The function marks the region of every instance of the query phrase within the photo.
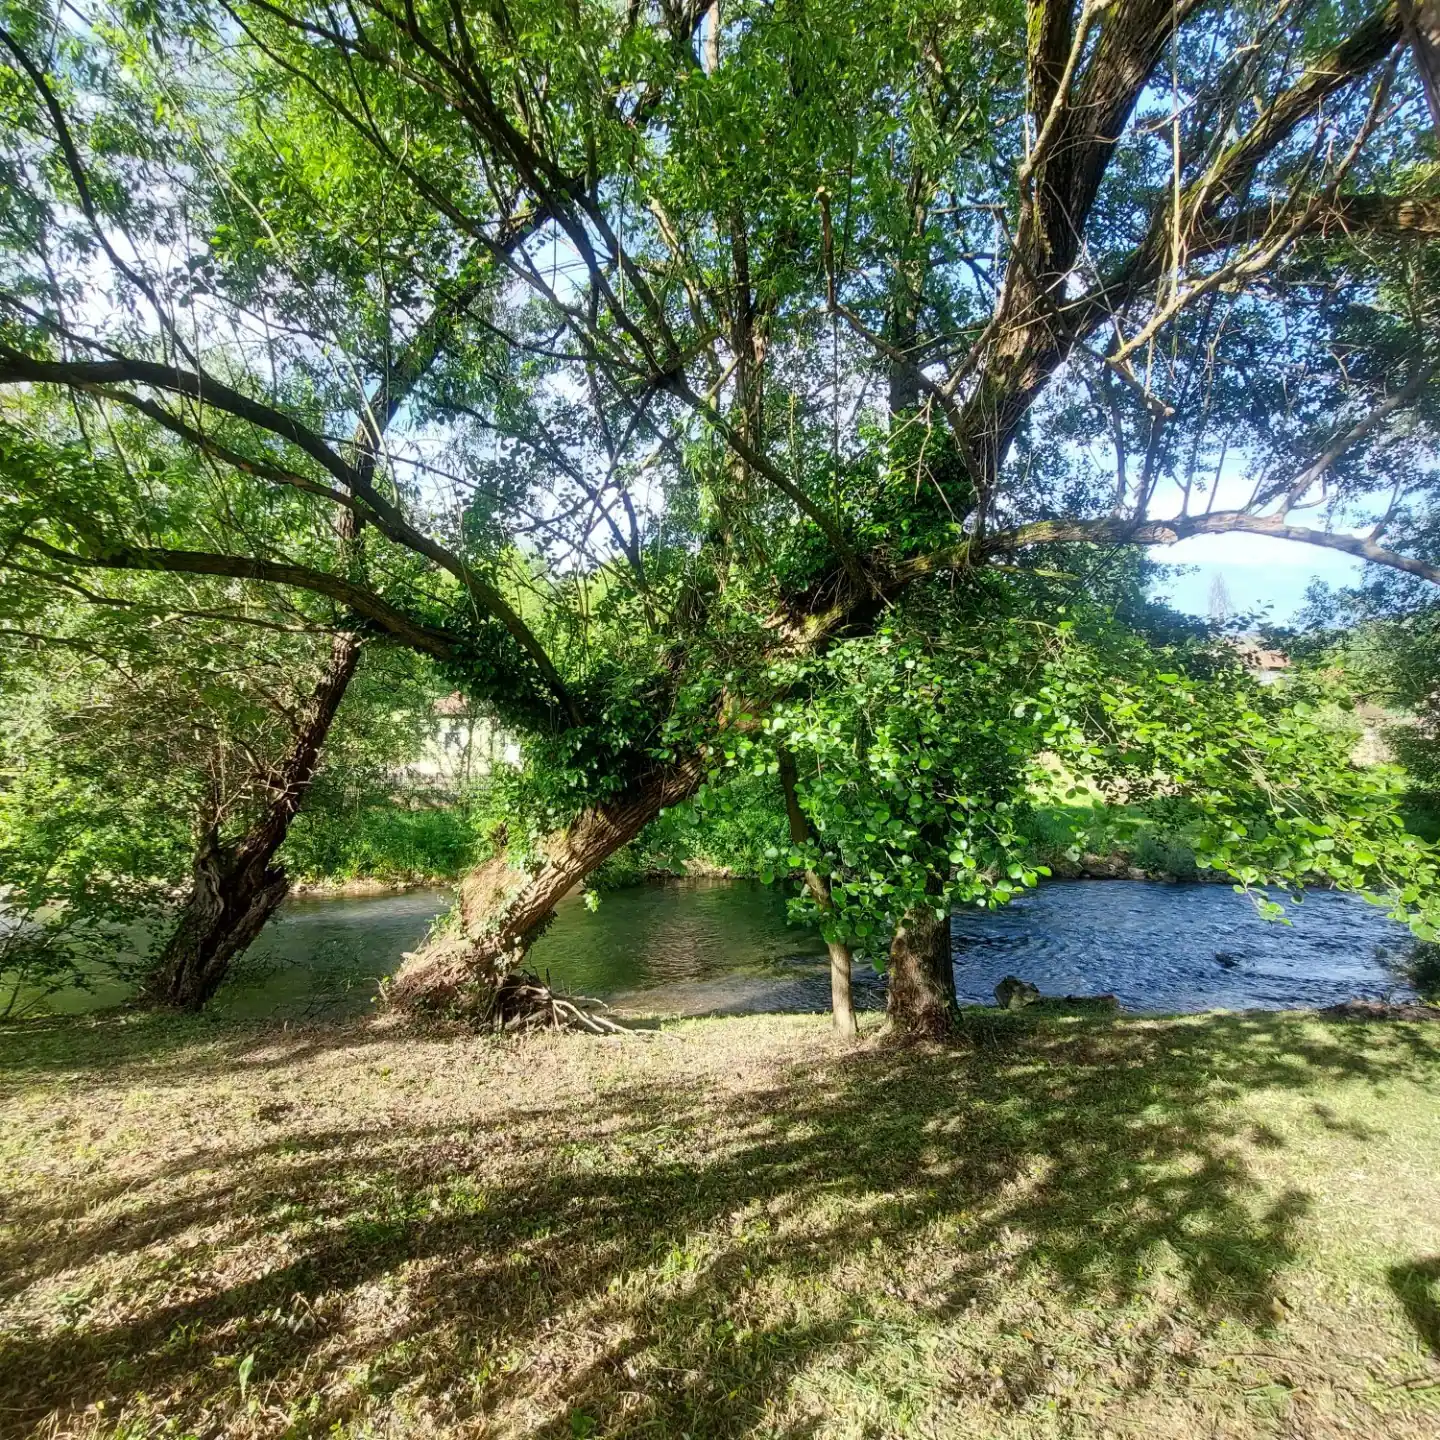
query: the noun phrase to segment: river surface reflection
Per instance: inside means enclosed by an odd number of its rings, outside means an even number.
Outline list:
[[[957,990],[963,1002],[992,1003],[993,986],[1005,974],[1019,975],[1049,994],[1114,993],[1127,1009],[1143,1011],[1309,1007],[1403,990],[1394,967],[1409,947],[1408,934],[1358,898],[1316,891],[1288,910],[1289,925],[1261,920],[1249,902],[1223,885],[1171,885],[1139,880],[1049,883],[999,912],[958,912],[953,921]],[[593,996],[631,1013],[695,1014],[824,1009],[828,1002],[828,975],[823,946],[815,933],[787,924],[784,892],[749,882],[688,881],[643,885],[606,894],[595,913],[568,899],[532,953],[532,964],[558,988]],[[442,890],[395,895],[291,900],[217,999],[217,1010],[235,1015],[346,1013],[370,1007],[377,978],[394,970],[450,899]],[[883,982],[867,964],[856,966],[857,999],[863,1007],[883,1005]]]

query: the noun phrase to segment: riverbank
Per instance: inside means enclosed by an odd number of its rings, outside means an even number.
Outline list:
[[[449,888],[458,884],[459,874],[428,874],[408,877],[367,875],[344,878],[299,879],[292,884],[288,894],[299,899],[356,898],[389,894],[402,894],[416,890]],[[1062,857],[1049,862],[1056,879],[1152,879],[1166,883],[1178,883],[1183,879],[1232,884],[1230,877],[1206,872],[1183,876],[1166,871],[1151,873],[1131,864],[1128,852],[1103,855],[1084,854],[1078,862]],[[734,867],[692,858],[679,870],[653,867],[629,869],[602,888],[610,891],[649,884],[706,880],[754,880],[757,876],[738,872]],[[798,871],[782,876],[782,881],[798,883],[804,876]]]
[[[338,879],[298,880],[291,885],[288,893],[293,899],[324,899],[357,898],[385,895],[399,895],[419,890],[452,888],[457,878],[449,876],[428,875],[417,878],[385,878],[366,876]]]
[[[229,1436],[1027,1436],[1433,1436],[1440,1422],[1440,1038],[1432,1026],[1335,1024],[1284,1014],[1109,1021],[988,1015],[952,1050],[835,1043],[821,1017],[777,1016],[686,1023],[610,1041],[550,1035],[521,1042],[411,1030],[385,1019],[325,1028],[242,1027],[128,1016],[12,1027],[0,1034],[0,1139],[7,1279],[0,1291],[0,1433],[108,1437],[223,1433]]]

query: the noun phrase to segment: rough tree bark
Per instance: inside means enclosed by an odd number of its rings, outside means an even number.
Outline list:
[[[302,711],[292,747],[274,783],[274,797],[261,817],[238,841],[222,845],[213,827],[201,840],[194,863],[192,891],[144,989],[153,1002],[191,1011],[199,1011],[220,986],[232,961],[250,945],[288,892],[288,876],[273,860],[312,782],[326,738],[359,659],[361,643],[355,635],[337,634],[330,656],[318,686]]]
[[[856,1037],[857,1027],[852,990],[852,953],[848,944],[837,940],[826,940],[830,969],[832,1023],[837,1033],[847,1039]],[[798,846],[807,842],[809,837],[808,821],[799,806],[796,788],[797,773],[793,756],[783,748],[779,754],[780,773],[792,842]],[[813,869],[806,868],[804,875],[805,885],[822,913],[834,909],[829,881]]]
[[[1401,0],[1401,12],[1404,18],[1417,71],[1421,77],[1433,126],[1440,138],[1440,0]]]
[[[491,988],[506,974],[520,967],[530,946],[550,921],[556,903],[612,854],[635,837],[659,812],[688,798],[699,785],[705,768],[699,755],[654,770],[634,781],[615,801],[584,811],[570,826],[549,836],[533,865],[522,864],[505,848],[470,872],[461,883],[453,925],[438,930],[421,949],[409,956],[387,992],[392,1002],[403,1007],[459,1014],[483,1011]]]
[[[906,913],[891,942],[888,967],[887,1028],[904,1035],[925,1038],[941,1038],[951,1030],[957,1009],[949,916],[937,914],[932,906]]]

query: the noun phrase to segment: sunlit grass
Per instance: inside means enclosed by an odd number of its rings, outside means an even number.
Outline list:
[[[611,1041],[553,1036],[515,1043],[370,1025],[297,1032],[118,1017],[0,1032],[5,1279],[0,1292],[0,1432],[19,1435],[1036,1436],[1433,1436],[1440,1432],[1440,1027],[1335,1025],[1293,1016],[1219,1016],[1147,1021],[975,1016],[954,1050],[838,1045],[812,1016],[694,1022]]]

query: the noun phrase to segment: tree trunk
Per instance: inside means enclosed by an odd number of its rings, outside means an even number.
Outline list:
[[[957,1010],[949,915],[938,916],[932,906],[906,913],[893,938],[889,954],[887,1014],[888,1028],[908,1036],[939,1038],[950,1032]]]
[[[850,946],[843,941],[826,941],[830,965],[832,1024],[838,1036],[851,1040],[857,1036],[857,1021],[853,1003],[852,984],[852,954]],[[807,885],[814,873],[807,871]],[[828,897],[828,883],[825,891]]]
[[[522,964],[527,951],[552,918],[555,904],[662,811],[690,797],[704,775],[704,763],[698,755],[654,770],[637,780],[616,800],[583,812],[568,828],[555,832],[542,847],[537,863],[528,867],[510,857],[507,847],[471,871],[462,881],[452,925],[437,930],[421,949],[409,956],[387,990],[392,1002],[408,1008],[462,1014],[484,1013],[490,993],[499,980]]]
[[[272,863],[311,785],[326,738],[358,662],[362,645],[356,636],[340,632],[334,637],[330,659],[311,700],[301,713],[290,752],[273,786],[274,798],[265,814],[235,843],[222,847],[213,828],[204,836],[194,862],[192,890],[177,925],[145,987],[146,995],[156,1002],[198,1012],[220,986],[232,962],[253,941],[288,892],[288,880],[282,867]],[[371,390],[353,435],[356,484],[350,493],[364,492],[375,476],[384,434],[409,395],[450,342],[469,308],[491,283],[488,264],[475,271],[467,263],[468,278],[440,301],[378,385]],[[363,521],[354,510],[342,510],[336,524],[343,570],[352,580],[363,581],[364,558]],[[541,222],[544,211],[538,209],[500,242],[506,252],[526,242]]]
[[[193,865],[191,890],[178,921],[146,984],[146,997],[158,1004],[194,1012],[200,1011],[221,985],[233,960],[253,942],[285,896],[289,882],[282,869],[269,867],[263,861],[257,866],[237,865],[229,847],[221,846],[213,831],[202,839]]]
[[[852,953],[848,944],[837,940],[826,940],[830,963],[832,1023],[837,1033],[844,1038],[854,1038],[858,1032],[852,994]],[[779,752],[779,768],[792,842],[800,846],[809,839],[808,823],[799,805],[796,788],[797,774],[794,760],[789,751],[782,748]],[[833,910],[833,900],[828,880],[808,867],[804,876],[806,886],[819,909],[824,913]]]
[[[923,169],[918,166],[912,169],[906,192],[907,236],[896,271],[886,327],[890,347],[904,356],[904,362],[890,359],[888,377],[888,409],[892,419],[905,415],[919,404],[921,357],[917,351],[923,292],[929,268],[925,239],[931,188]]]
[[[1440,0],[1402,0],[1401,11],[1411,45],[1413,58],[1423,86],[1436,136],[1440,139]]]
[[[359,659],[361,646],[357,636],[336,635],[328,664],[315,691],[301,715],[292,746],[274,785],[275,797],[264,813],[237,842],[222,845],[213,829],[203,837],[194,863],[191,893],[145,987],[146,998],[163,1005],[196,1012],[216,993],[234,959],[251,944],[288,892],[288,876],[273,860],[312,782],[326,738]]]

